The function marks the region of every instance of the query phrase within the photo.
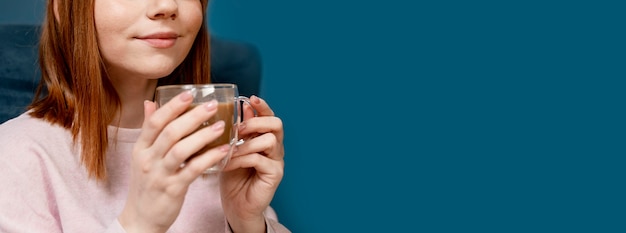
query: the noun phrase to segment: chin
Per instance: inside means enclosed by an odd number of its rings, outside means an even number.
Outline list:
[[[175,65],[169,64],[171,65],[154,66],[156,65],[148,66],[144,66],[144,71],[147,71],[146,75],[154,79],[158,79],[166,76],[171,74],[178,66],[179,65]]]
[[[165,77],[169,75],[173,72],[173,69],[166,72],[155,73],[152,75],[149,76],[153,78],[151,79],[159,79]]]

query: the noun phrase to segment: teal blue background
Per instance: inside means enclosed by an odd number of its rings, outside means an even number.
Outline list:
[[[212,3],[209,17],[212,33],[254,43],[260,48],[263,58],[262,95],[284,122],[286,158],[285,177],[272,203],[282,222],[295,232],[626,232],[625,179],[625,103],[626,21],[625,6],[617,1],[359,1],[217,0]],[[24,20],[36,18],[8,12],[3,1],[0,22]],[[27,0],[10,4],[30,4]]]

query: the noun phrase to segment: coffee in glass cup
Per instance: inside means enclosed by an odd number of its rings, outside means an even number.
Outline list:
[[[186,112],[198,106],[213,100],[217,100],[218,105],[216,114],[201,125],[194,132],[221,120],[225,122],[224,132],[216,139],[208,144],[189,158],[188,160],[207,151],[212,148],[226,144],[230,145],[229,151],[226,157],[216,164],[205,171],[205,174],[218,173],[224,168],[232,155],[233,149],[240,142],[238,136],[238,127],[242,120],[241,113],[241,102],[250,105],[249,99],[244,96],[239,96],[238,90],[236,84],[189,84],[160,86],[156,88],[155,99],[158,108],[179,94],[185,91],[189,91],[193,98],[192,104],[188,108]]]

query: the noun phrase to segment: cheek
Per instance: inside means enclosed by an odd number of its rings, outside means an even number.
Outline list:
[[[131,11],[128,9],[135,9],[138,7],[126,4],[125,6],[122,1],[100,0],[95,0],[95,7],[94,16],[98,46],[103,57],[106,63],[107,62],[123,54],[126,48],[124,38],[125,40],[126,31],[138,17],[136,12]]]
[[[115,24],[108,23],[103,23],[103,20],[99,20],[100,23],[96,23],[98,46],[102,55],[105,60],[110,60],[107,58],[116,57],[122,51],[116,51],[119,49],[124,49],[123,44],[120,43],[119,39],[120,34],[118,29],[114,26]]]
[[[129,25],[131,25],[136,18],[138,13],[130,10],[139,7],[128,4],[122,4],[123,2],[107,0],[96,0],[95,3],[94,17],[96,29],[99,37],[104,39],[107,35],[113,35],[122,33]]]
[[[187,25],[190,25],[189,29],[195,31],[193,32],[198,32],[203,22],[204,18],[204,13],[201,5],[198,1],[198,3],[194,8],[193,6],[194,11],[190,11],[188,20]]]
[[[187,13],[185,17],[181,17],[181,22],[179,22],[182,27],[180,28],[185,30],[187,35],[190,35],[185,38],[184,43],[185,50],[189,50],[193,45],[193,43],[199,32],[203,22],[204,18],[202,8],[200,4],[198,4],[197,7],[193,7],[186,11]]]

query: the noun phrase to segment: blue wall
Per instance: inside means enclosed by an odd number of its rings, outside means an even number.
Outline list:
[[[214,32],[255,42],[261,49],[265,62],[263,94],[285,122],[286,176],[273,204],[284,222],[296,232],[614,232],[626,230],[618,219],[626,216],[622,210],[624,189],[614,186],[625,182],[625,105],[625,18],[619,10],[624,5],[603,2],[594,4],[577,1],[377,1],[336,0],[332,1],[248,0],[215,1],[211,19]]]
[[[0,23],[23,24],[32,24],[36,23],[39,24],[43,18],[43,13],[45,6],[45,0],[22,0],[16,1],[4,0],[0,2]]]
[[[210,22],[214,34],[251,42],[260,47],[264,63],[262,93],[285,123],[286,175],[272,204],[285,224],[296,232],[626,232],[624,195],[626,142],[624,81],[626,58],[623,5],[606,1],[444,1],[359,1],[219,0],[212,3]],[[21,20],[21,14],[8,15]],[[20,1],[12,4],[33,4]]]

